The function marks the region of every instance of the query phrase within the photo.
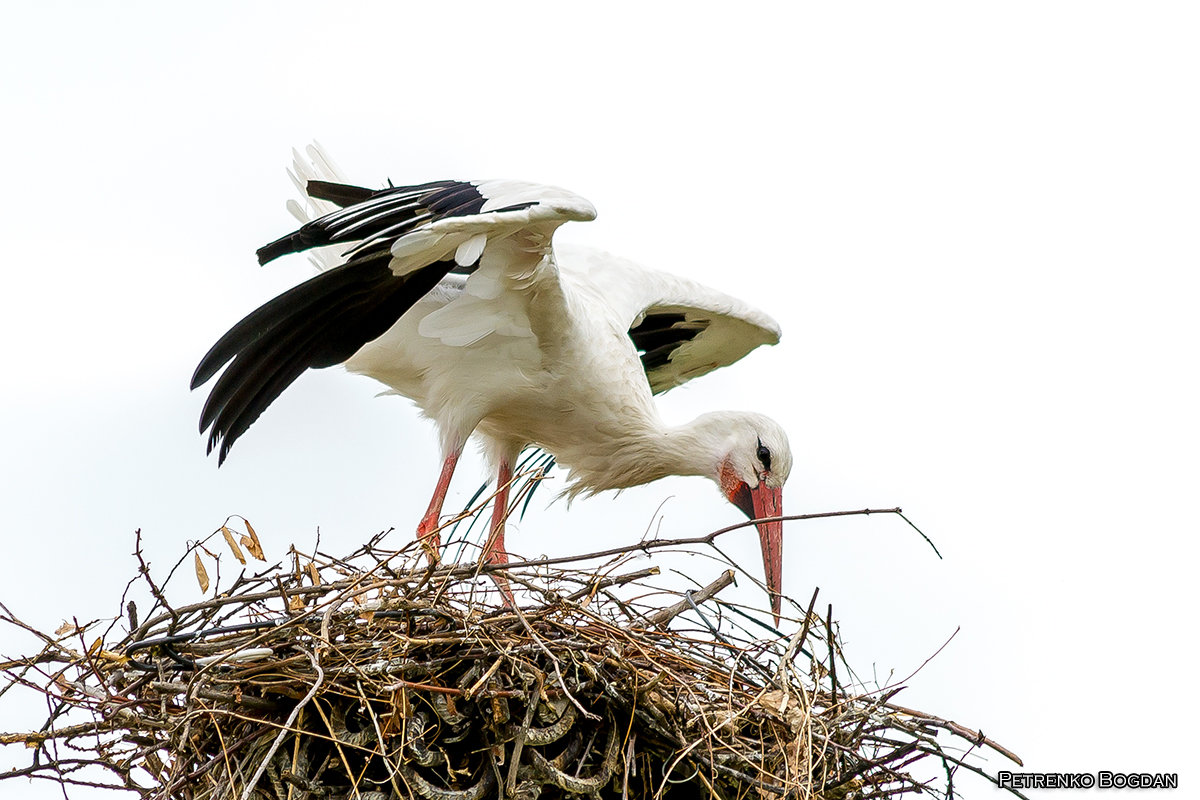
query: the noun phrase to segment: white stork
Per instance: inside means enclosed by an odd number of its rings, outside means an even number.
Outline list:
[[[484,560],[505,563],[504,524],[514,461],[525,446],[538,445],[569,470],[568,496],[633,487],[671,475],[704,476],[752,520],[780,516],[783,489],[793,461],[782,427],[760,413],[711,412],[679,427],[664,424],[652,396],[739,359],[758,346],[777,343],[780,329],[771,318],[727,295],[595,250],[552,246],[552,234],[563,222],[592,220],[596,213],[591,203],[562,189],[512,181],[445,181],[373,190],[317,178],[338,176],[322,152],[310,148],[314,167],[297,163],[298,181],[313,210],[332,209],[257,251],[260,264],[288,254],[336,244],[342,251],[337,264],[254,310],[219,339],[200,362],[190,384],[194,390],[226,366],[203,407],[200,428],[223,463],[232,444],[304,370],[342,364],[413,400],[439,428],[443,464],[433,497],[416,531],[430,553],[437,554],[442,507],[455,466],[469,437],[479,435],[498,474],[498,488]],[[780,521],[758,523],[767,584],[776,620],[781,608],[782,531]],[[309,216],[290,204],[302,221]]]

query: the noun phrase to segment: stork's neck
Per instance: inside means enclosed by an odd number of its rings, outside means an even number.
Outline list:
[[[603,441],[588,441],[584,452],[559,454],[559,462],[570,469],[572,485],[567,491],[572,495],[638,486],[669,476],[702,476],[715,478],[719,470],[719,446],[724,434],[713,424],[712,415],[705,415],[682,426],[673,427],[651,422],[629,428]]]

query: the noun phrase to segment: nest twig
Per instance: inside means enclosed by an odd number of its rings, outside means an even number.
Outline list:
[[[1015,760],[1013,754],[969,728],[891,702],[899,687],[868,688],[857,683],[842,656],[831,609],[816,611],[817,594],[792,622],[793,636],[772,635],[760,616],[716,598],[734,578],[731,570],[697,591],[671,591],[655,585],[656,568],[630,569],[630,553],[659,546],[702,546],[716,536],[660,541],[580,557],[517,563],[500,570],[521,596],[520,608],[506,608],[479,565],[425,566],[417,546],[388,550],[382,533],[345,559],[292,551],[290,563],[240,577],[201,602],[172,608],[167,591],[176,572],[156,584],[138,548],[139,575],[154,604],[143,622],[130,604],[127,635],[118,636],[114,622],[66,625],[53,635],[35,632],[4,608],[3,621],[37,634],[43,648],[33,655],[0,663],[7,680],[0,694],[19,686],[44,694],[52,711],[37,731],[0,734],[0,744],[22,744],[33,753],[29,764],[1,774],[131,790],[144,798],[299,800],[310,798],[458,800],[559,798],[573,795],[668,798],[885,798],[911,793],[952,796],[958,770],[985,774],[972,756],[983,745]],[[219,529],[238,560],[245,559],[229,527]],[[252,528],[240,547],[262,556]]]

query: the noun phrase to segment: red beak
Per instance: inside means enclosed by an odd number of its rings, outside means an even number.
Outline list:
[[[757,523],[763,558],[766,582],[769,591],[775,624],[779,624],[781,609],[782,569],[782,521]],[[746,514],[748,518],[755,520],[782,516],[782,488],[770,488],[761,480],[756,488],[752,489],[742,481],[730,495],[729,500]]]

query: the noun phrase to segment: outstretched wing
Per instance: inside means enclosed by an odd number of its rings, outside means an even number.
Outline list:
[[[637,351],[652,392],[661,393],[718,368],[734,363],[759,346],[779,343],[780,331],[778,323],[768,315],[735,298],[685,278],[661,272],[646,270],[622,259],[585,253],[590,279],[600,285],[631,287],[618,296],[608,292],[607,297],[617,319],[628,326],[628,334]]]
[[[760,345],[779,343],[780,330],[773,320],[760,313],[742,315],[735,309],[690,303],[671,302],[651,305],[645,309],[628,331],[637,349],[652,392],[658,394],[713,370],[736,362]]]
[[[209,430],[208,451],[217,450],[222,463],[233,443],[284,390],[306,370],[345,362],[365,344],[380,336],[451,271],[469,271],[478,264],[489,244],[530,230],[548,242],[550,232],[565,221],[594,219],[595,211],[586,201],[560,189],[508,181],[461,182],[445,181],[375,190],[311,179],[306,186],[309,196],[345,206],[317,218],[257,251],[262,265],[280,256],[329,245],[344,245],[346,262],[324,271],[252,312],[220,338],[199,363],[190,385],[195,389],[225,367],[202,410],[200,430]]]

